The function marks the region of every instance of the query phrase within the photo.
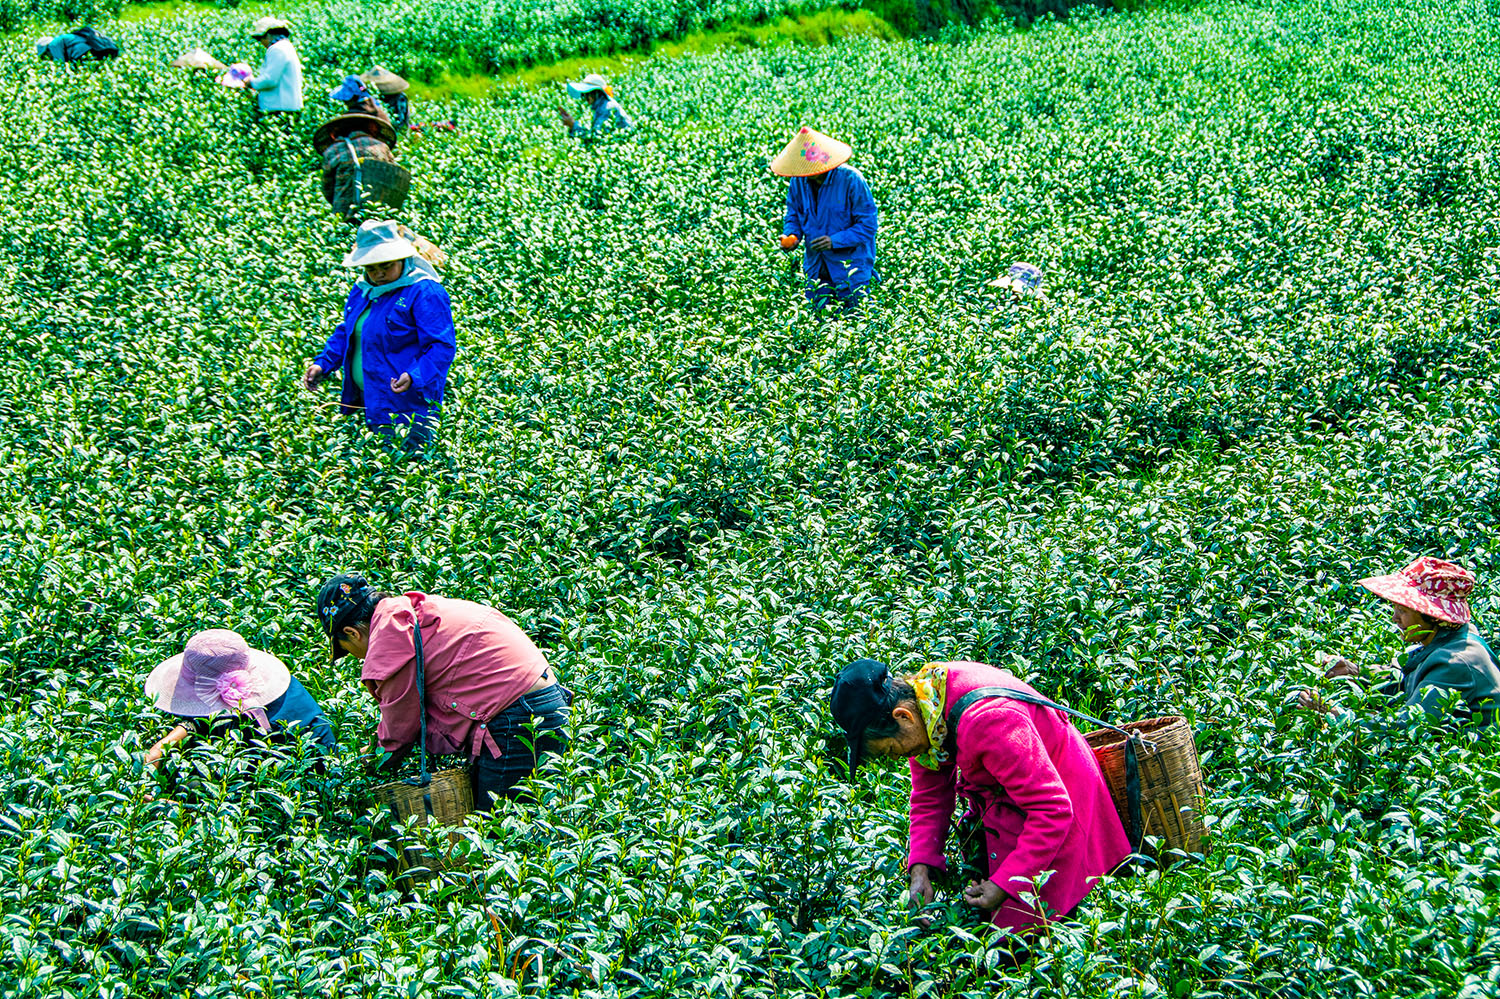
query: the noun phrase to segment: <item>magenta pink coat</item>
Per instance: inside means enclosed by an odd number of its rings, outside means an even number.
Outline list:
[[[983,698],[966,708],[956,733],[957,747],[954,759],[935,772],[911,761],[909,865],[945,866],[944,846],[959,793],[983,816],[991,880],[1008,895],[992,917],[996,926],[1018,928],[1043,922],[1043,915],[1020,897],[1025,893],[1037,894],[1052,916],[1065,915],[1078,905],[1103,875],[1111,872],[1132,852],[1093,750],[1063,712],[1005,698]],[[1006,671],[978,663],[948,663],[946,713],[963,695],[980,686],[1001,686],[1036,695],[1036,691]],[[1044,870],[1053,872],[1038,893],[1033,884]]]

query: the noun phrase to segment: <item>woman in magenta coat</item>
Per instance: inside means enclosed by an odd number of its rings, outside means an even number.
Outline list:
[[[834,716],[847,735],[851,772],[865,756],[910,758],[911,786],[908,866],[913,904],[933,902],[932,872],[945,868],[945,844],[957,796],[962,795],[984,827],[989,878],[964,889],[965,903],[991,911],[995,926],[1017,930],[1069,915],[1103,876],[1115,870],[1132,851],[1096,758],[1084,738],[1062,712],[1001,696],[981,697],[966,706],[953,733],[948,732],[949,717],[960,698],[979,687],[1003,687],[1035,698],[1041,695],[1006,671],[970,662],[932,663],[910,677],[894,678],[882,663],[861,659],[845,668],[835,684],[831,702]]]

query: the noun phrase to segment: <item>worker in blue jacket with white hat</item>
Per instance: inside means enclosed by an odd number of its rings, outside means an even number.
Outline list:
[[[863,176],[847,163],[853,149],[847,144],[804,126],[768,166],[773,174],[790,178],[781,246],[787,252],[803,246],[803,269],[808,282],[806,296],[816,309],[836,301],[847,310],[858,307],[870,282],[878,278],[875,262],[878,210]]]
[[[407,427],[406,450],[419,451],[431,441],[449,370],[457,348],[449,296],[435,270],[395,221],[367,221],[360,226],[353,249],[344,259],[344,266],[362,269],[363,274],[349,294],[340,323],[304,374],[304,386],[311,392],[336,369],[342,371],[341,408],[347,414],[363,413],[366,426],[379,433],[393,433],[396,428]]]
[[[582,81],[567,83],[567,91],[573,98],[587,101],[592,111],[592,124],[586,127],[576,121],[566,108],[559,106],[558,110],[560,118],[573,136],[584,139],[597,139],[612,134],[618,135],[629,132],[633,127],[633,123],[614,96],[613,90],[603,76],[598,74],[589,74]]]

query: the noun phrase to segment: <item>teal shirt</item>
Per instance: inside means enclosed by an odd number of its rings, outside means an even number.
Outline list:
[[[363,396],[364,384],[362,334],[364,325],[370,313],[370,309],[367,304],[357,320],[350,338],[350,368],[353,381]]]
[[[1459,706],[1459,715],[1483,725],[1490,721],[1500,700],[1500,670],[1488,646],[1471,623],[1439,631],[1427,645],[1414,648],[1408,653],[1400,681],[1388,688],[1389,693],[1401,699],[1406,706],[1420,709],[1430,714],[1440,714],[1440,706],[1447,691],[1458,691],[1464,703]]]

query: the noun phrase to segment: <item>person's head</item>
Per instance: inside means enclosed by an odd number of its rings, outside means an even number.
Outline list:
[[[1361,579],[1359,584],[1392,604],[1392,618],[1406,641],[1425,645],[1437,632],[1468,623],[1473,618],[1468,600],[1475,584],[1474,576],[1457,564],[1424,555],[1397,573]]]
[[[576,99],[581,99],[587,102],[591,107],[595,107],[600,103],[608,100],[612,94],[611,90],[606,79],[601,74],[589,74],[581,81],[567,84],[567,90]]]
[[[272,17],[262,17],[255,22],[251,29],[251,35],[264,46],[268,48],[279,40],[290,38],[291,33],[290,26],[286,21]]]
[[[315,608],[319,621],[330,640],[332,657],[335,661],[347,654],[363,659],[368,653],[370,619],[378,603],[389,595],[376,590],[361,576],[350,574],[334,576],[322,586],[318,595]]]
[[[344,260],[345,266],[362,268],[365,281],[372,286],[388,284],[401,278],[405,272],[406,260],[417,253],[416,247],[401,231],[399,224],[391,220],[380,221],[373,220],[362,223],[357,232],[354,246]]]
[[[844,731],[849,751],[848,762],[851,775],[863,759],[869,756],[892,758],[915,757],[933,748],[917,702],[915,690],[908,681],[891,676],[887,667],[876,660],[862,659],[851,663],[842,670],[835,683],[831,698],[831,709],[835,720]]]
[[[154,669],[147,681],[146,692],[161,710],[185,718],[207,717],[221,712],[250,715],[266,731],[270,726],[263,708],[283,695],[290,686],[291,676],[285,664],[272,654],[251,648],[240,634],[229,630],[212,629],[198,632],[189,638],[182,653],[165,660]]]
[[[404,258],[387,262],[367,264],[363,266],[363,275],[366,282],[372,286],[381,286],[397,280],[403,275],[406,262]]]
[[[377,113],[374,97],[364,81],[359,76],[349,75],[344,78],[340,85],[329,92],[330,99],[344,104],[348,112],[364,113],[373,115]]]

